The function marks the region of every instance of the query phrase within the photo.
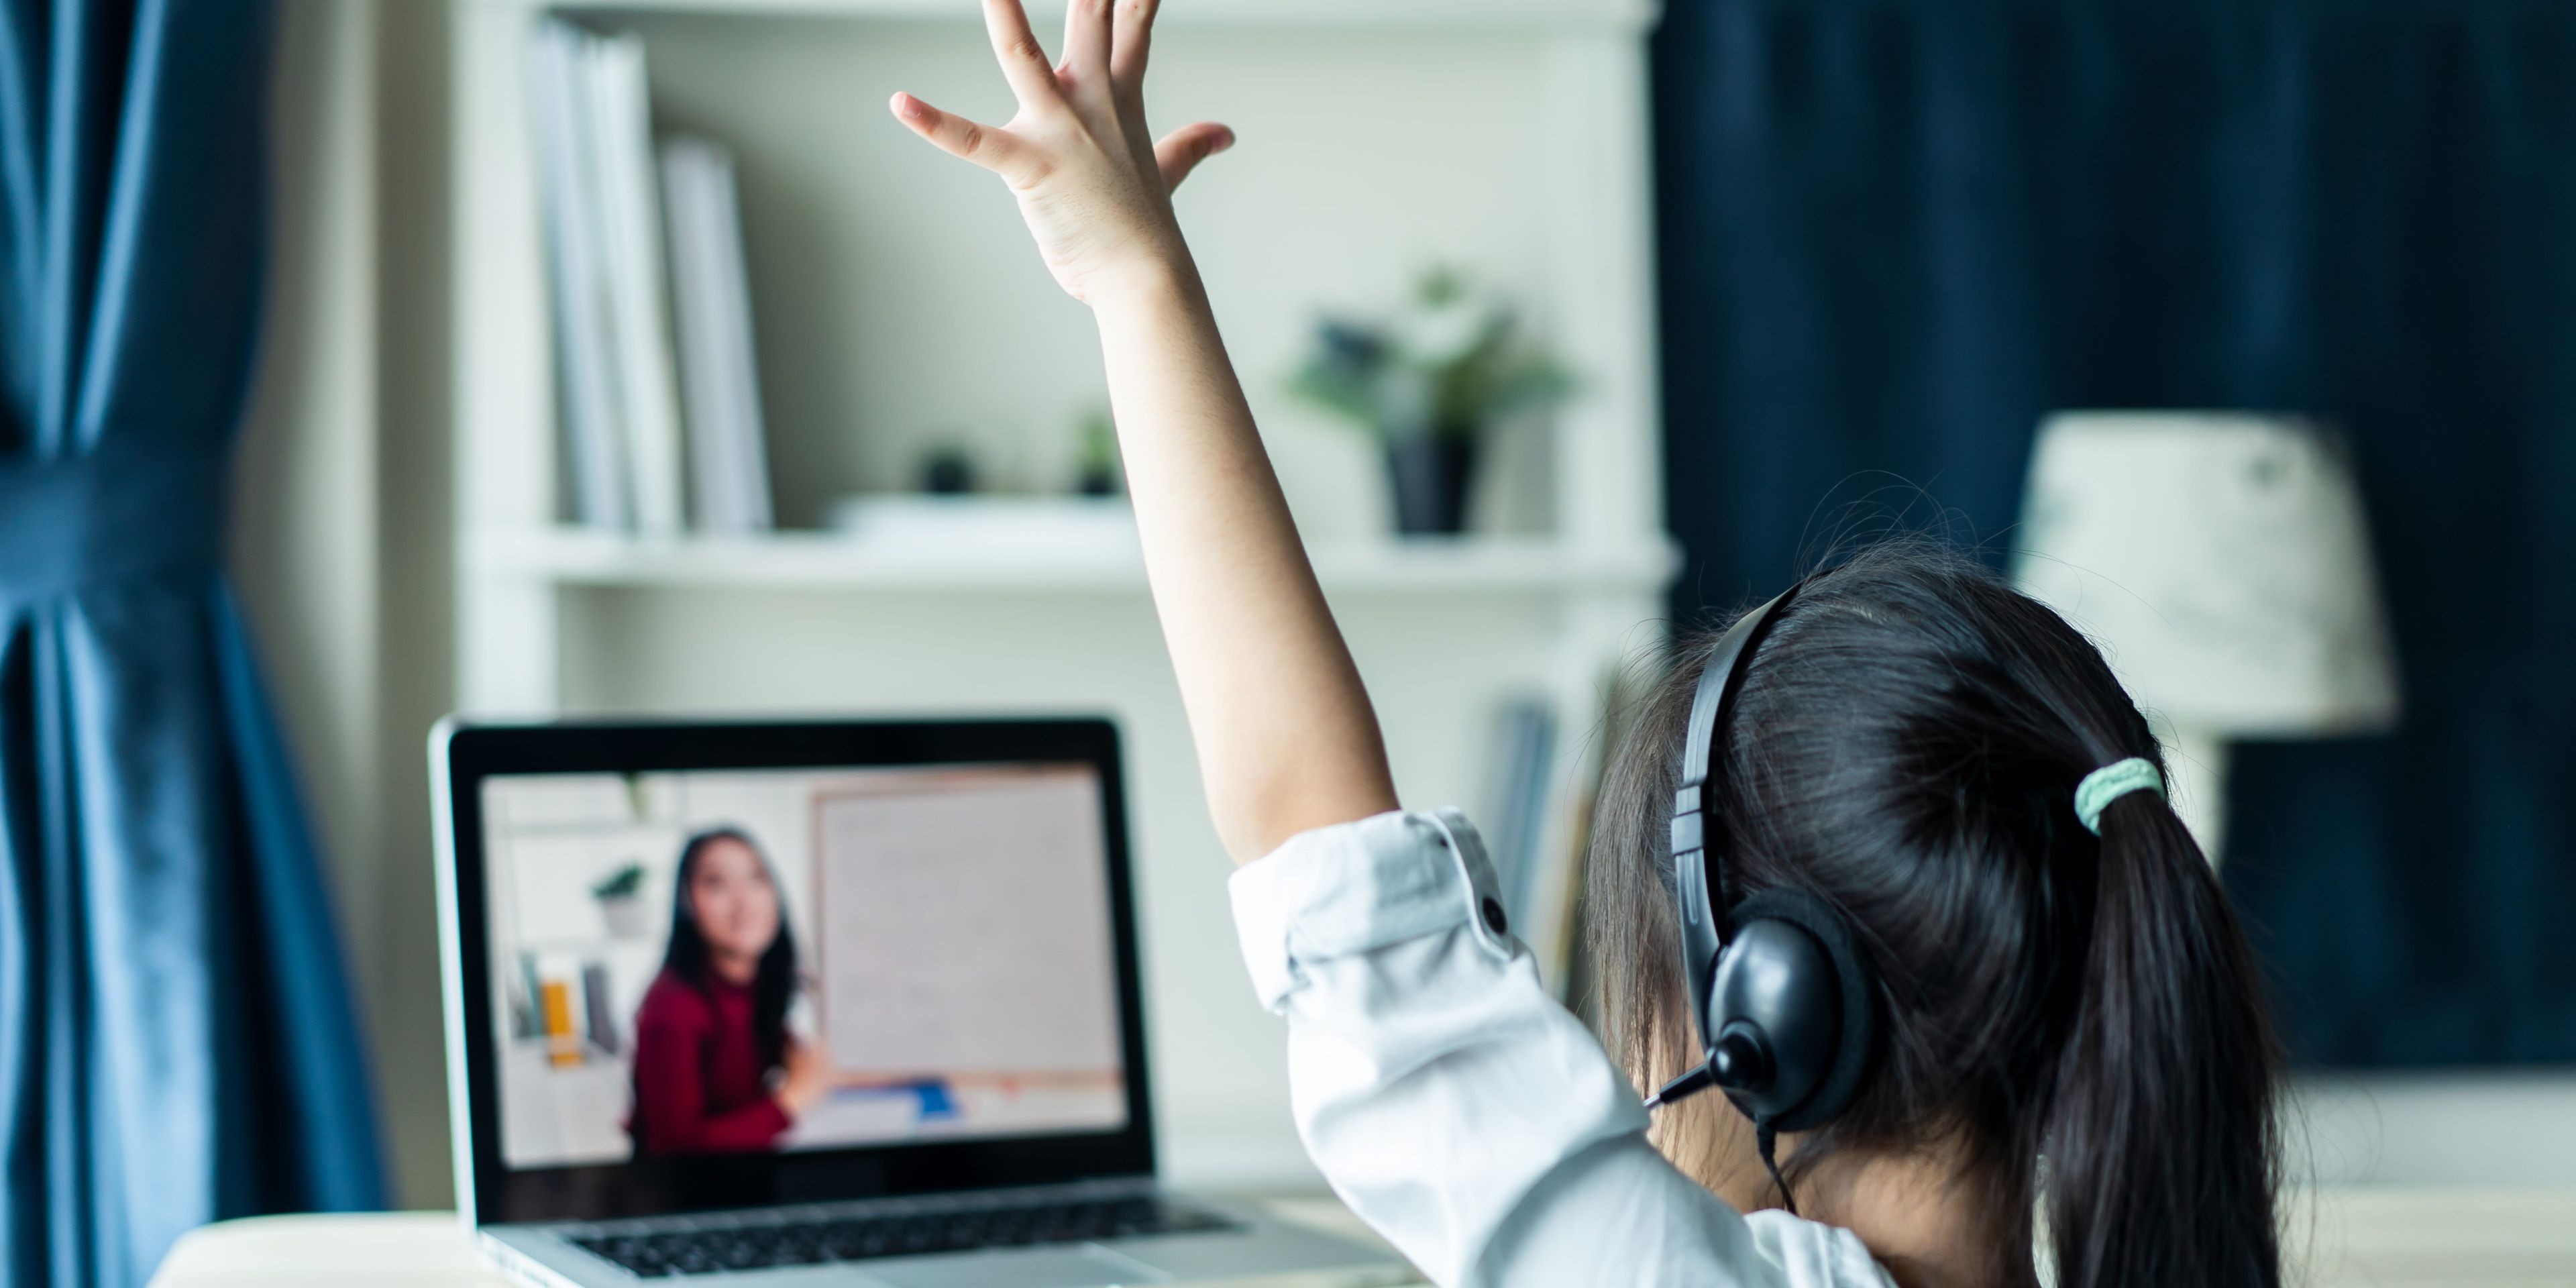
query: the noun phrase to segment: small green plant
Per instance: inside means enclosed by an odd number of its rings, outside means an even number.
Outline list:
[[[647,873],[642,863],[628,862],[594,885],[591,891],[595,899],[605,902],[633,897],[639,893]]]
[[[1113,419],[1106,410],[1095,409],[1083,417],[1077,430],[1076,473],[1076,491],[1086,496],[1115,496],[1120,490],[1120,457]]]
[[[1295,394],[1390,442],[1420,436],[1474,439],[1514,414],[1549,404],[1572,387],[1567,374],[1543,351],[1520,337],[1515,313],[1499,300],[1475,291],[1463,275],[1447,268],[1425,273],[1409,306],[1383,322],[1364,322],[1326,315],[1317,326],[1314,347],[1291,381]]]

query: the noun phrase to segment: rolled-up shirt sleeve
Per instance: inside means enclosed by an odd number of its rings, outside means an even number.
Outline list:
[[[1304,833],[1234,874],[1230,896],[1256,995],[1287,1020],[1294,1115],[1306,1147],[1342,1199],[1437,1284],[1502,1288],[1583,1285],[1887,1285],[1887,1281],[1852,1233],[1768,1211],[1747,1220],[1676,1170],[1645,1140],[1646,1112],[1593,1036],[1543,988],[1533,958],[1510,933],[1494,873],[1474,829],[1457,812],[1391,813]]]

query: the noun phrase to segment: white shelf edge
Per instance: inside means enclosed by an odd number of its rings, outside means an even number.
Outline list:
[[[1142,559],[1133,548],[984,550],[876,542],[829,532],[793,532],[754,537],[645,537],[560,527],[479,533],[468,544],[470,575],[561,586],[746,588],[827,587],[968,593],[995,591],[1143,591]],[[1582,547],[1550,537],[1487,536],[1450,539],[1324,542],[1308,549],[1319,578],[1328,591],[1512,592],[1663,591],[1678,568],[1679,554],[1670,540],[1619,547]]]
[[[1366,29],[1569,30],[1638,34],[1650,31],[1660,20],[1662,0],[1197,0],[1168,3],[1157,25],[1191,28],[1289,27]],[[646,12],[731,16],[793,16],[888,20],[978,21],[980,12],[971,0],[471,0],[485,6],[607,15]],[[1037,0],[1029,4],[1033,25],[1042,32],[1049,30],[1044,19],[1062,14],[1061,0]]]

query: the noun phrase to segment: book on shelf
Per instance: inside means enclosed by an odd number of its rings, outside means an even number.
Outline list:
[[[639,36],[625,34],[591,37],[587,48],[588,85],[596,110],[594,144],[609,273],[610,318],[618,372],[626,391],[621,405],[630,446],[636,523],[643,532],[671,533],[682,527],[682,476],[679,414],[672,356],[644,47]]]
[[[765,428],[759,394],[747,277],[733,159],[724,147],[702,139],[675,137],[661,145],[660,166],[688,441],[695,523],[704,530],[723,533],[757,533],[774,527],[764,446]]]
[[[1525,696],[1508,699],[1494,715],[1485,820],[1489,851],[1510,925],[1531,926],[1551,788],[1555,718],[1551,707],[1544,699]]]
[[[616,1017],[607,967],[602,963],[593,961],[583,963],[581,970],[582,999],[585,1016],[585,1035],[589,1044],[607,1055],[620,1055],[623,1046]]]
[[[1546,929],[1555,951],[1554,972],[1542,978],[1550,979],[1560,1001],[1597,1029],[1597,975],[1583,929],[1584,894],[1588,886],[1591,845],[1600,797],[1619,750],[1633,733],[1647,690],[1651,688],[1646,676],[1620,663],[1606,668],[1599,685],[1599,721],[1586,764],[1576,776],[1563,817],[1563,830],[1549,840],[1563,863],[1563,896],[1556,906],[1545,911],[1555,919]]]
[[[675,534],[689,521],[692,490],[698,525],[723,532],[766,529],[769,508],[740,234],[729,160],[705,144],[686,151],[677,180],[653,136],[645,44],[633,33],[599,33],[558,17],[535,28],[530,51],[531,104],[544,215],[567,498],[574,518],[585,526]]]
[[[588,175],[596,150],[588,141],[590,112],[583,93],[588,32],[551,20],[537,28],[530,50],[530,95],[544,219],[558,409],[572,512],[583,525],[620,529],[633,526],[619,382],[613,378],[607,316],[609,271],[594,209],[599,187]]]
[[[1543,982],[1558,998],[1588,1018],[1592,975],[1582,923],[1594,810],[1615,749],[1625,740],[1633,720],[1639,677],[1616,664],[1602,675],[1586,720],[1592,731],[1567,745],[1560,742],[1564,708],[1537,695],[1511,697],[1498,708],[1493,719],[1483,828],[1511,927],[1535,958]]]
[[[517,1039],[542,1038],[545,1034],[541,1005],[542,992],[533,956],[522,953],[515,971],[505,973],[504,989],[508,1004],[511,1023],[510,1035]]]
[[[575,1008],[577,1000],[570,979],[549,976],[541,981],[542,1014],[548,1062],[558,1068],[580,1065],[585,1057]]]

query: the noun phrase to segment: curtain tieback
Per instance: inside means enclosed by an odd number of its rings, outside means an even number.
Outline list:
[[[126,580],[216,569],[222,558],[227,467],[225,451],[187,448],[111,449],[42,461],[20,458],[0,460],[0,600],[32,600]]]

